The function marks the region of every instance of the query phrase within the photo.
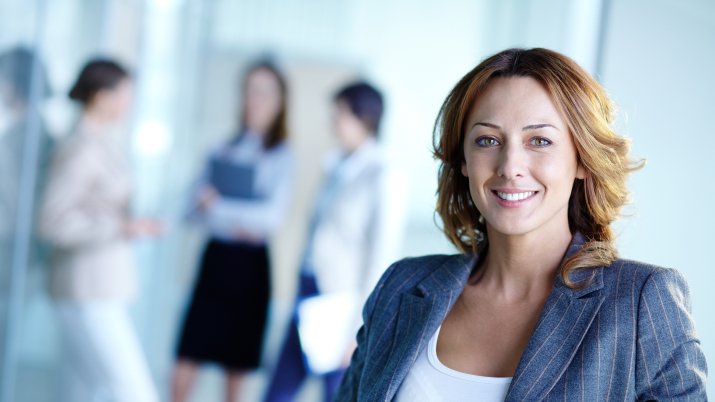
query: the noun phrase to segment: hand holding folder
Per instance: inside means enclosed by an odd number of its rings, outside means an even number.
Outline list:
[[[242,199],[252,199],[257,197],[254,192],[255,174],[255,166],[252,164],[245,164],[237,163],[221,159],[215,158],[211,160],[210,175],[209,179],[210,183],[222,197]]]

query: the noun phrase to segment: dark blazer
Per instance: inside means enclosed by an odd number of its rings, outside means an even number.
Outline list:
[[[570,289],[558,275],[534,331],[513,376],[505,401],[687,401],[706,401],[705,387],[706,363],[694,328],[687,284],[678,271],[620,259],[607,267],[579,270],[572,274],[572,280],[581,281],[593,275],[590,284],[581,289]],[[364,322],[357,335],[358,346],[338,391],[335,401],[391,401],[418,356],[445,317],[462,291],[478,257],[461,255],[447,256],[441,255],[407,259],[395,263],[388,269],[367,301],[363,313]],[[583,238],[577,233],[566,255],[576,252],[583,244]]]

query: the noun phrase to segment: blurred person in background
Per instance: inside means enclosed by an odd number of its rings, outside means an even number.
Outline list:
[[[224,369],[226,380],[226,401],[235,402],[238,398],[245,373],[260,366],[271,286],[268,242],[283,222],[290,204],[293,184],[294,155],[287,143],[287,88],[284,76],[274,64],[268,61],[260,61],[249,69],[243,79],[242,105],[240,128],[233,137],[210,154],[193,196],[190,217],[207,230],[209,237],[202,256],[197,280],[181,332],[172,384],[172,400],[178,402],[187,401],[200,364],[217,363]]]
[[[73,134],[59,145],[54,155],[41,208],[39,231],[53,247],[50,275],[50,292],[55,300],[67,352],[63,400],[75,402],[100,400],[135,402],[157,402],[158,396],[127,309],[138,292],[137,276],[131,240],[136,238],[159,235],[162,226],[155,220],[133,218],[130,213],[132,190],[129,167],[117,137],[122,134],[121,125],[130,109],[132,97],[132,81],[125,68],[110,60],[94,60],[85,65],[70,92],[70,98],[82,104],[82,112]]]
[[[363,81],[344,86],[334,97],[334,127],[339,146],[326,160],[326,178],[318,196],[310,226],[303,260],[300,271],[299,288],[294,312],[265,398],[266,402],[293,401],[307,375],[320,375],[324,384],[324,401],[331,401],[354,347],[353,335],[359,325],[359,308],[386,266],[397,257],[401,226],[402,206],[398,199],[405,194],[400,189],[402,185],[389,170],[377,141],[380,122],[383,114],[383,97],[377,89]]]
[[[39,103],[50,96],[50,90],[44,68],[40,60],[32,50],[21,47],[17,47],[0,54],[0,266],[10,265],[11,253],[17,215],[17,204],[20,188],[21,164],[28,132],[30,119],[36,119],[39,138],[39,150],[36,165],[38,172],[35,185],[36,189],[41,187],[53,141],[48,134],[39,112]],[[33,74],[36,64],[39,72],[36,83],[38,91],[37,104],[31,105],[31,98]],[[39,252],[41,248],[38,242],[33,242],[30,262],[35,263],[41,259]],[[11,269],[2,269],[0,273],[0,294],[6,291],[6,276]]]

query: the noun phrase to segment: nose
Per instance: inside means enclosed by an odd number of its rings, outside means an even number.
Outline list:
[[[502,177],[508,180],[524,177],[525,171],[525,160],[526,156],[524,153],[524,149],[518,144],[511,142],[503,146],[500,154],[499,163],[497,171],[498,176]]]

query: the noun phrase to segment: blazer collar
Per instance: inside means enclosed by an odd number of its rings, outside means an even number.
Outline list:
[[[548,297],[534,331],[517,367],[505,401],[540,400],[549,392],[558,381],[575,354],[605,298],[598,292],[603,286],[602,269],[586,269],[573,272],[569,278],[576,283],[586,283],[581,289],[570,289],[558,274],[555,279],[554,288]],[[463,290],[472,271],[480,257],[475,255],[463,255],[449,259],[413,288],[402,293],[393,344],[378,387],[383,387],[386,402],[392,399],[421,351],[444,319]],[[580,233],[576,233],[563,259],[570,257],[583,246],[585,239]]]
[[[401,294],[399,311],[391,349],[384,368],[378,377],[377,390],[377,395],[385,395],[385,401],[391,401],[409,371],[418,355],[451,308],[461,293],[468,279],[476,260],[476,256],[462,255],[449,259],[436,269],[416,286]]]
[[[504,402],[531,400],[543,400],[561,378],[576,353],[595,318],[605,298],[600,291],[604,287],[602,268],[592,269],[578,269],[570,274],[571,282],[584,284],[581,288],[572,289],[567,286],[559,273],[555,279],[554,287],[546,301],[534,331],[521,357]],[[581,233],[576,233],[565,255],[564,260],[572,255],[583,247],[585,240]]]

